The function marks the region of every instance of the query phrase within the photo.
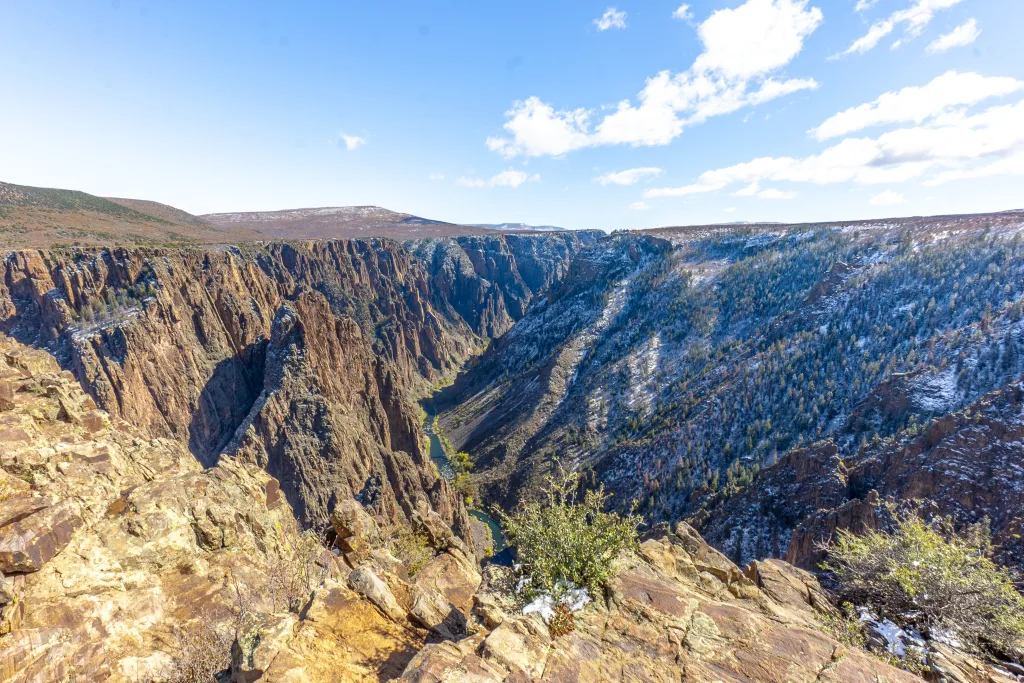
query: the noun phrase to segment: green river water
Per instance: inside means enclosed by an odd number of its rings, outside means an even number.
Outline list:
[[[432,411],[424,405],[427,415],[423,426],[429,440],[431,460],[435,463],[441,476],[449,481],[454,480],[454,471],[441,443],[440,439],[433,429],[433,420],[434,416]],[[470,509],[469,513],[477,519],[487,524],[491,532],[493,544],[493,552],[496,554],[505,548],[505,538],[500,526],[494,518],[482,510]]]

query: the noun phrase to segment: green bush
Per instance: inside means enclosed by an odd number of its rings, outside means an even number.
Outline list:
[[[523,574],[531,580],[525,587],[528,599],[541,592],[557,593],[569,584],[587,588],[592,596],[599,595],[612,577],[612,564],[618,553],[635,547],[638,539],[637,530],[643,518],[632,514],[623,516],[613,512],[603,512],[609,496],[603,488],[587,491],[582,500],[578,501],[579,476],[576,472],[548,477],[540,499],[524,503],[511,515],[495,509],[510,545],[516,546]]]
[[[386,547],[391,554],[403,563],[410,578],[414,578],[429,562],[434,556],[434,552],[426,535],[421,532],[414,532],[403,526],[398,526],[392,530],[390,536],[386,541]]]
[[[866,605],[901,626],[914,628],[927,636],[946,634],[953,636],[969,650],[1018,657],[1024,655],[1024,598],[1015,588],[1009,571],[989,560],[990,541],[987,524],[977,525],[957,535],[948,519],[929,524],[914,514],[898,516],[895,529],[890,533],[872,531],[860,537],[841,530],[837,540],[828,550],[829,561],[823,566],[835,573],[841,587],[842,598],[858,605]]]

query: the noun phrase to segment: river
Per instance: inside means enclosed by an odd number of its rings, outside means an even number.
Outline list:
[[[430,457],[436,466],[441,476],[451,482],[455,476],[454,470],[442,445],[439,436],[435,433],[433,425],[434,415],[433,410],[427,405],[421,404],[426,413],[423,428],[429,439],[429,445]],[[490,514],[478,509],[469,509],[470,515],[483,522],[488,526],[491,532],[494,554],[501,552],[505,547],[505,537],[498,522]]]

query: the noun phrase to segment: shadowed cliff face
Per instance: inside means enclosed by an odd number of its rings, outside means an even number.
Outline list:
[[[279,477],[301,520],[322,523],[338,496],[365,494],[365,503],[387,519],[401,519],[425,502],[468,538],[464,507],[439,479],[421,450],[419,421],[412,399],[457,368],[482,346],[483,338],[504,330],[512,321],[504,301],[528,301],[536,292],[510,282],[493,284],[469,268],[453,289],[443,275],[446,264],[469,260],[456,241],[442,240],[447,258],[428,262],[394,241],[375,239],[321,241],[204,249],[100,249],[11,252],[0,265],[0,330],[25,343],[45,348],[74,373],[101,407],[151,434],[179,439],[206,467],[215,463],[224,449],[248,455]],[[558,242],[556,247],[518,250],[529,254],[537,283],[556,280],[569,256],[584,245],[580,237],[570,234],[523,238]],[[515,269],[515,256],[499,237],[487,249],[509,255],[504,267]],[[535,263],[545,248],[556,254],[546,272]],[[473,288],[486,294],[475,300],[461,296]]]

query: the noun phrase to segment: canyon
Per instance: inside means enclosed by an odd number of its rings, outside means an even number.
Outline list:
[[[460,226],[367,207],[195,217],[154,203],[3,185],[3,233],[18,236],[0,264],[0,624],[1,681],[161,680],[186,638],[204,621],[236,629],[259,614],[258,639],[232,643],[233,680],[581,680],[918,680],[835,637],[836,611],[817,580],[820,549],[837,531],[886,528],[896,507],[952,517],[959,526],[988,520],[1000,562],[1024,569],[1021,541],[1024,338],[1024,212],[804,225],[707,226],[642,232],[532,231]],[[557,466],[579,471],[586,487],[607,486],[618,509],[636,509],[647,522],[638,552],[620,559],[613,587],[562,637],[508,601],[509,569],[487,560],[465,498],[431,461],[420,402],[426,400],[442,434],[472,461],[468,494],[476,505],[514,509]],[[947,681],[1012,681],[1015,676],[937,641],[932,660]],[[317,575],[288,609],[293,564]],[[411,533],[425,542],[423,567],[397,557]],[[331,547],[303,545],[312,531]]]

